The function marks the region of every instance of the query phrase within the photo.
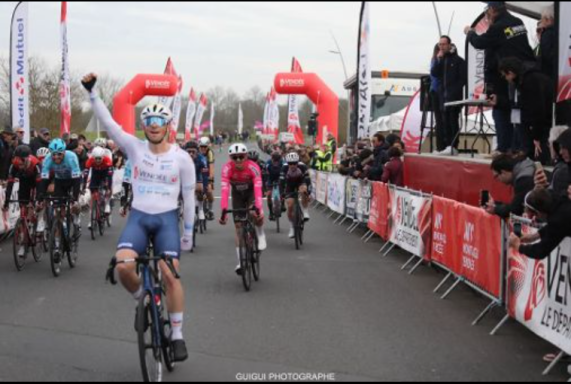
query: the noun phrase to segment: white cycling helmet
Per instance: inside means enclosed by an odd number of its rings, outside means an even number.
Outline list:
[[[204,137],[200,139],[199,145],[202,147],[210,146],[211,143],[209,138],[208,137]]]
[[[106,156],[106,152],[104,148],[100,147],[96,147],[92,152],[92,157],[96,159],[101,159],[105,157]]]
[[[47,157],[51,153],[49,149],[44,147],[39,149],[36,154],[38,158],[43,158]]]
[[[243,144],[234,144],[230,146],[229,150],[229,154],[230,156],[241,155],[247,155],[248,151],[247,147]]]
[[[157,117],[164,118],[168,123],[173,120],[173,116],[171,110],[167,107],[161,104],[152,104],[147,107],[142,111],[141,116],[141,121],[143,121],[147,118],[152,117]]]
[[[295,152],[292,152],[286,155],[286,163],[291,164],[295,164],[299,163],[300,159],[299,154]]]
[[[106,148],[107,146],[107,140],[103,138],[98,138],[100,139],[96,139],[93,144],[94,144],[95,147]]]

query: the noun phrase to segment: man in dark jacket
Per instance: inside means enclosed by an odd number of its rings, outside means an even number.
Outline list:
[[[13,156],[14,147],[14,143],[17,139],[16,136],[12,130],[7,127],[2,133],[0,137],[1,144],[0,147],[0,182],[5,182],[8,180],[9,172]]]
[[[512,121],[520,127],[517,133],[521,138],[521,147],[515,149],[524,152],[528,157],[540,161],[544,164],[548,164],[550,160],[549,147],[548,143],[550,130],[552,126],[553,118],[554,88],[551,80],[534,66],[527,65],[517,58],[505,58],[500,63],[499,70],[503,77],[513,86],[513,90],[510,94],[509,98],[512,111]]]
[[[507,10],[505,2],[487,2],[488,6],[486,12],[491,25],[486,33],[479,35],[470,27],[466,27],[467,40],[475,49],[485,50],[485,77],[486,89],[489,94],[495,94],[502,98],[508,98],[508,84],[500,75],[498,68],[499,63],[503,58],[515,57],[525,62],[535,62],[535,56],[529,42],[527,30],[522,20],[511,15]],[[511,112],[508,104],[499,104],[494,108],[493,115],[497,132],[499,152],[506,153],[512,149],[513,139],[513,125],[511,121]]]
[[[558,52],[557,43],[558,39],[557,32],[555,28],[555,22],[554,7],[550,6],[543,12],[541,21],[539,26],[539,30],[541,34],[539,46],[537,52],[538,66],[542,73],[551,78],[554,85],[557,80],[556,70],[557,50]]]
[[[380,181],[382,177],[384,169],[385,164],[390,160],[387,154],[387,150],[385,137],[380,133],[376,133],[373,137],[372,141],[374,149],[373,148],[374,160],[366,171],[368,175],[368,179],[372,181]]]
[[[32,150],[32,154],[36,157],[37,151],[41,148],[48,148],[51,136],[49,129],[45,128],[42,128],[39,133],[39,136],[31,141],[30,146]]]
[[[523,236],[521,239],[514,235],[510,236],[510,247],[516,250],[530,258],[538,260],[546,259],[561,243],[567,237],[571,237],[571,202],[568,198],[555,196],[548,191],[544,190],[535,190],[526,197],[526,211],[529,216],[545,221],[547,221],[547,225],[536,234]]]
[[[441,135],[441,140],[446,148],[443,152],[453,154],[458,149],[460,125],[460,119],[461,107],[444,108],[444,104],[452,102],[460,101],[464,99],[464,88],[467,83],[467,66],[465,60],[460,57],[448,36],[442,36],[439,43],[440,51],[437,57],[437,63],[432,67],[431,75],[438,78],[440,86],[439,89],[440,94],[443,128],[437,131],[437,135]]]
[[[536,172],[536,168],[534,162],[527,158],[523,159],[514,157],[505,153],[496,157],[493,161],[491,167],[494,175],[494,179],[506,185],[514,188],[514,198],[510,204],[495,202],[492,197],[485,210],[490,214],[495,215],[507,220],[511,214],[522,216],[524,212],[524,204],[526,195],[535,188],[534,177]]]

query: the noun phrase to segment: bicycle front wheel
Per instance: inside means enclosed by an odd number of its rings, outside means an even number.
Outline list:
[[[63,225],[60,221],[56,221],[53,226],[51,230],[49,241],[50,262],[53,276],[55,277],[59,277],[61,273],[61,263],[63,252],[63,236]]]
[[[13,253],[15,265],[19,272],[23,270],[25,266],[27,250],[27,231],[25,226],[25,222],[21,219],[19,219],[16,224],[14,233],[13,238]]]
[[[246,291],[249,292],[251,288],[252,279],[251,258],[250,252],[248,248],[248,233],[246,228],[244,227],[242,231],[240,251],[240,261],[242,273],[242,277],[243,285]]]
[[[139,354],[142,373],[144,382],[162,382],[163,373],[162,360],[162,352],[160,335],[155,332],[157,326],[153,316],[152,295],[147,291],[139,301],[136,320],[138,337]]]

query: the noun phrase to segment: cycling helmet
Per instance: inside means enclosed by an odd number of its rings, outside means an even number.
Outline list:
[[[100,138],[95,140],[94,145],[96,147],[106,148],[107,146],[107,140],[103,138]]]
[[[50,149],[45,147],[44,147],[42,148],[41,148],[37,151],[36,156],[41,159],[47,157],[50,153]]]
[[[105,157],[106,155],[106,150],[100,147],[96,147],[92,152],[92,157],[95,159],[101,159]]]
[[[27,159],[31,154],[31,148],[25,145],[21,145],[16,148],[14,153],[14,157],[25,159]]]
[[[286,162],[289,164],[295,164],[299,163],[300,159],[299,155],[295,152],[292,152],[286,155]]]
[[[57,138],[59,139],[55,139],[49,144],[49,149],[52,154],[55,153],[62,153],[66,151],[66,146],[65,142],[61,139]]]
[[[252,150],[248,152],[248,156],[249,160],[256,161],[260,160],[259,159],[259,153],[257,151],[253,150]]]
[[[210,146],[211,143],[209,138],[208,137],[204,137],[200,139],[200,147],[205,147]]]
[[[243,144],[234,144],[230,146],[229,150],[229,154],[230,156],[241,155],[245,155],[249,152],[248,151],[247,147]]]
[[[157,117],[164,118],[169,124],[173,119],[173,114],[169,108],[161,104],[152,104],[147,107],[142,111],[141,116],[141,121],[143,121],[147,118],[152,117]]]
[[[186,151],[188,151],[192,149],[198,150],[199,148],[199,146],[197,142],[193,141],[190,141],[186,143],[183,148]]]

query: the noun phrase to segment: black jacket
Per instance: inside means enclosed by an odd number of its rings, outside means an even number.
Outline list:
[[[479,35],[474,31],[470,32],[467,37],[468,40],[476,49],[485,50],[486,57],[485,64],[485,82],[493,87],[493,93],[499,95],[507,95],[507,82],[503,80],[499,72],[499,64],[502,59],[510,57],[514,57],[526,62],[536,62],[535,56],[528,39],[528,32],[522,20],[512,15],[508,11],[501,15],[493,23],[485,34]]]
[[[368,176],[369,180],[374,181],[381,181],[383,174],[385,165],[390,159],[388,155],[386,146],[381,146],[376,148],[375,148],[373,152],[374,156],[374,161],[369,171]]]
[[[521,245],[519,252],[533,259],[541,260],[550,256],[553,251],[557,248],[566,237],[571,237],[571,201],[567,198],[557,198],[552,213],[548,219],[548,225],[539,231],[541,239],[539,243],[532,245]]]
[[[37,137],[31,141],[30,146],[33,155],[36,156],[37,152],[40,148],[48,148],[49,146],[49,142],[40,137]]]
[[[439,91],[442,96],[442,101],[445,103],[459,101],[464,99],[464,94],[463,90],[467,83],[467,65],[464,59],[455,53],[449,53],[444,58],[437,60],[431,71],[431,75],[437,78],[440,83]]]
[[[535,67],[525,71],[518,80],[516,86],[516,94],[512,96],[512,108],[516,108],[521,110],[521,123],[524,129],[530,129],[532,138],[539,141],[548,136],[553,123],[554,88],[551,79],[542,73]]]
[[[8,180],[9,172],[13,156],[13,150],[11,146],[1,139],[0,140],[1,143],[0,148],[0,181],[4,181]]]
[[[538,54],[538,66],[543,74],[547,76],[555,83],[557,77],[556,75],[557,45],[557,32],[555,27],[548,27],[542,34]]]
[[[512,213],[517,216],[522,216],[524,212],[525,196],[535,188],[534,178],[536,170],[534,162],[530,159],[526,159],[516,165],[513,172],[513,176],[514,198],[510,204],[496,203],[495,214],[501,218],[508,219]]]

